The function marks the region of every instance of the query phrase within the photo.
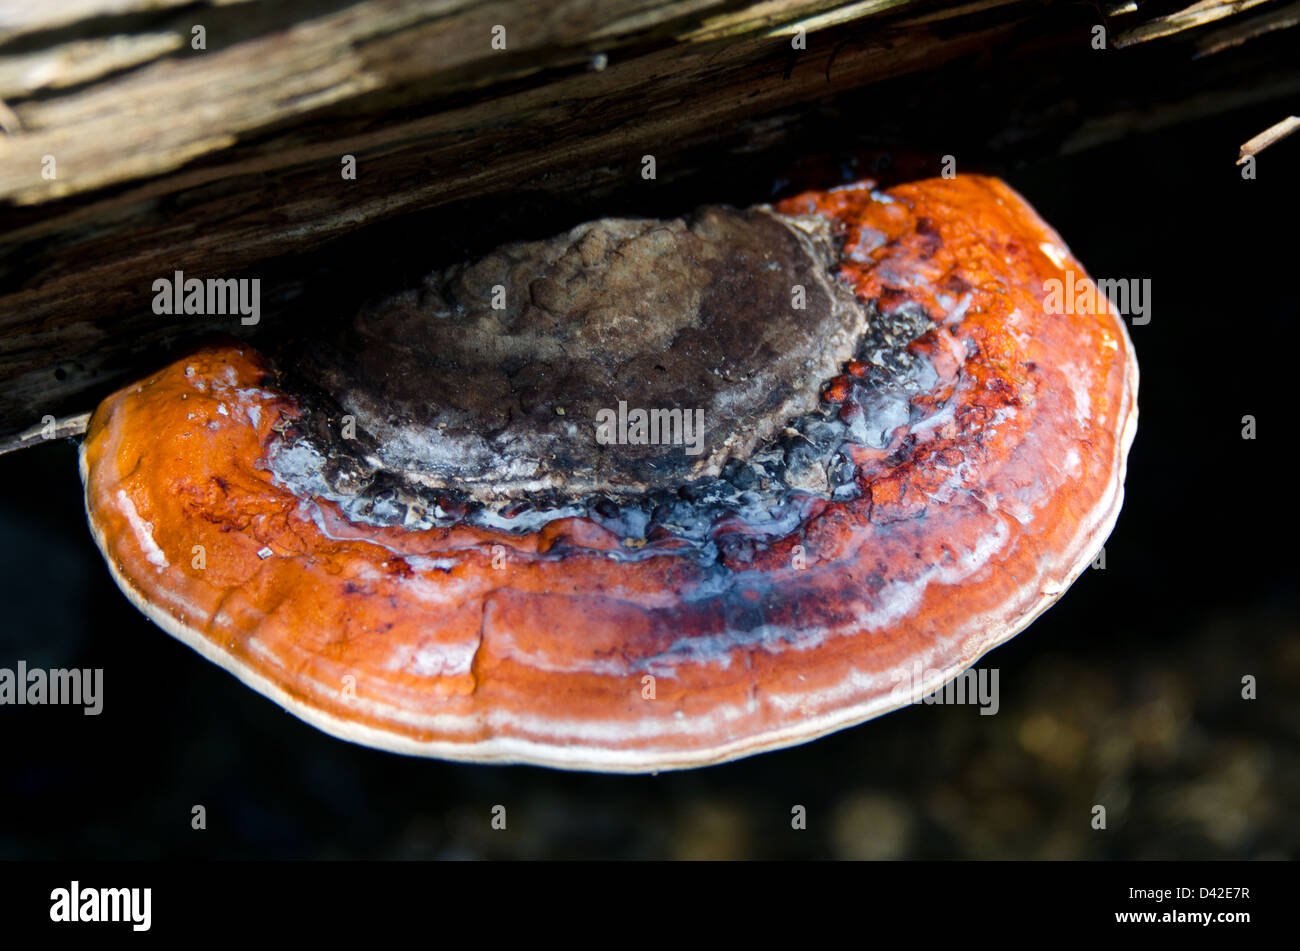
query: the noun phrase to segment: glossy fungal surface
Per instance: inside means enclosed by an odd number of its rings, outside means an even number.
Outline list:
[[[902,706],[940,686],[1027,625],[1085,569],[1113,525],[1122,501],[1125,458],[1136,427],[1137,364],[1123,323],[1106,305],[1090,316],[1047,313],[1048,281],[1087,278],[1059,237],[1003,182],[974,175],[875,189],[870,182],[790,197],[773,210],[812,234],[823,228],[834,238],[834,277],[856,300],[865,328],[834,374],[792,382],[817,398],[774,401],[787,420],[757,422],[761,439],[739,440],[709,468],[687,468],[680,487],[635,477],[635,451],[608,469],[615,478],[566,483],[538,452],[523,461],[546,478],[536,493],[493,492],[386,464],[383,440],[355,412],[375,391],[311,393],[244,344],[205,349],[108,398],[93,416],[81,455],[91,529],[123,591],[163,628],[308,722],[348,740],[410,754],[606,771],[649,771],[705,765],[808,740]],[[417,440],[437,440],[440,420],[396,419]],[[574,439],[595,440],[596,420],[574,419]],[[733,266],[771,268],[761,253]],[[818,349],[791,330],[790,346]],[[346,439],[345,416],[362,430]]]

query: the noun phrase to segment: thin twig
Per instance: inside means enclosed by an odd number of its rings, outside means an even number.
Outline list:
[[[1300,128],[1300,117],[1291,116],[1282,120],[1249,140],[1240,146],[1240,155],[1236,164],[1240,165],[1244,163],[1248,157],[1252,157],[1271,145],[1286,137]]]
[[[85,412],[57,420],[50,424],[37,425],[19,434],[0,439],[0,455],[39,444],[46,441],[81,435],[85,433],[91,413]]]

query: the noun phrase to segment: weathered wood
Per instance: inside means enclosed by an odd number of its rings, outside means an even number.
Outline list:
[[[1248,41],[1268,33],[1291,28],[1300,23],[1300,1],[1283,7],[1274,7],[1258,16],[1240,19],[1221,29],[1217,29],[1207,34],[1198,35],[1196,57],[1206,56],[1239,46]]]
[[[1209,24],[1268,3],[1273,0],[1199,0],[1189,6],[1172,14],[1156,17],[1125,32],[1116,41],[1116,47],[1121,48],[1164,37]]]
[[[420,221],[439,247],[496,229],[498,239],[538,226],[523,210],[582,205],[625,194],[664,194],[709,163],[753,164],[771,150],[818,152],[827,129],[874,133],[893,144],[929,134],[927,109],[944,117],[949,142],[996,137],[961,114],[996,50],[1019,58],[1042,82],[1073,83],[1063,62],[1097,62],[1088,33],[1101,16],[1073,5],[1007,0],[946,4],[925,0],[773,0],[752,4],[710,0],[607,0],[601,3],[378,0],[180,4],[171,0],[0,0],[0,126],[0,199],[5,225],[0,241],[0,437],[30,430],[48,413],[63,417],[166,351],[210,329],[260,335],[303,319],[303,298],[323,267],[349,266],[336,247],[360,228],[378,234],[395,257],[414,239],[402,216],[446,209]],[[262,277],[264,323],[247,329],[228,319],[158,317],[151,312],[152,282],[180,270],[193,277]],[[1061,141],[1091,121],[1094,137],[1110,135],[1103,115],[1082,116],[1072,130],[1016,115],[1024,81],[1010,71],[981,88],[980,114],[1018,129],[1006,142]],[[1193,27],[1262,1],[1249,0],[1162,22],[1152,36]],[[1140,38],[1143,16],[1121,9],[1110,29]],[[1295,78],[1284,73],[1251,94],[1268,96]],[[639,175],[646,153],[660,164],[654,183]],[[1134,106],[1099,83],[1097,101]],[[356,180],[340,176],[344,155],[357,158]],[[206,27],[206,50],[191,47],[194,25]],[[492,48],[493,26],[505,26],[505,49]],[[365,257],[356,278],[366,281],[375,260]]]

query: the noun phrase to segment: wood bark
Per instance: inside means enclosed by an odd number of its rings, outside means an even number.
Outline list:
[[[918,0],[768,0],[754,4],[716,0],[430,0],[296,0],[215,0],[202,5],[174,0],[0,0],[0,380],[0,448],[30,445],[44,418],[84,412],[106,391],[212,329],[256,336],[298,332],[316,321],[346,317],[347,291],[376,290],[390,260],[407,282],[442,262],[434,259],[498,240],[537,236],[612,206],[656,214],[730,184],[739,200],[813,156],[876,155],[882,147],[926,175],[928,159],[958,146],[984,159],[1085,148],[1165,118],[1176,121],[1300,91],[1296,66],[1270,60],[1297,7],[1263,0],[1197,3],[1183,9],[996,0],[949,4]],[[237,319],[157,316],[152,283],[177,271],[199,278],[261,277],[263,302],[260,326],[241,328]],[[1180,88],[1150,93],[1133,89],[1134,71],[1171,65]],[[656,158],[656,179],[642,176],[646,154]],[[346,155],[355,158],[355,180],[341,174]],[[1257,35],[1264,54],[1240,52]],[[1098,25],[1106,30],[1105,50],[1094,47]]]

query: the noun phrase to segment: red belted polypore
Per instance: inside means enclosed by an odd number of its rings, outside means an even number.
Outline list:
[[[1137,363],[1123,322],[1106,303],[1092,316],[1047,313],[1046,282],[1087,276],[1061,240],[1010,187],[993,178],[965,175],[877,189],[868,182],[790,197],[770,209],[710,209],[670,222],[613,220],[437,273],[423,288],[365,313],[335,345],[313,344],[277,367],[244,343],[206,348],[108,397],[93,416],[80,456],[90,525],[118,584],[161,627],[306,721],[346,740],[413,755],[633,773],[705,765],[806,741],[900,707],[955,677],[1050,606],[1088,565],[1116,522],[1136,419]],[[661,410],[678,428],[703,418],[698,454],[683,440],[637,441],[626,433],[631,409]],[[512,300],[505,313],[479,304],[496,285]],[[602,408],[622,417],[598,438]]]

